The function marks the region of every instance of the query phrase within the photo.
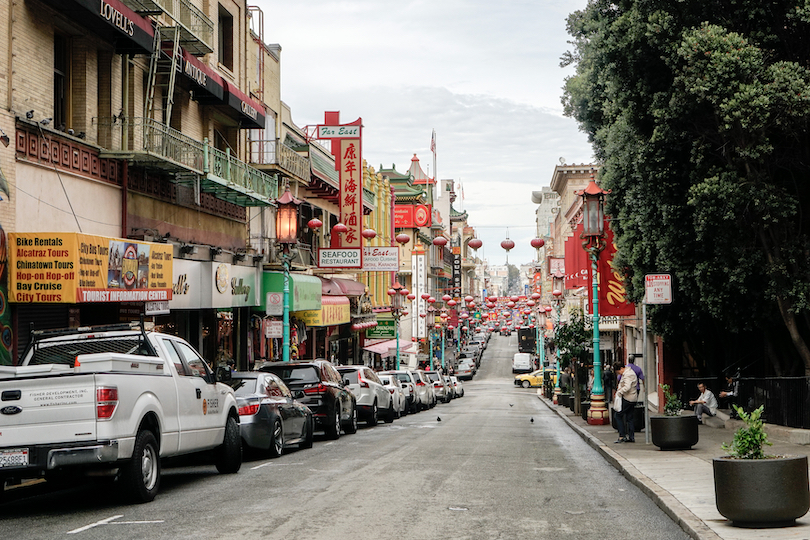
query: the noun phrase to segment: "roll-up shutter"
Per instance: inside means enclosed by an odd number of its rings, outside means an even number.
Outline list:
[[[35,330],[65,328],[69,326],[68,315],[68,308],[73,306],[66,304],[21,304],[17,306],[17,325],[16,329],[18,348],[17,346],[18,361],[20,360],[26,348],[30,338],[31,322]]]

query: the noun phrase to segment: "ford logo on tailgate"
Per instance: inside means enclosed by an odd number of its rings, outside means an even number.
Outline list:
[[[4,414],[5,415],[13,415],[22,412],[21,408],[17,406],[7,406],[0,409],[0,413]]]

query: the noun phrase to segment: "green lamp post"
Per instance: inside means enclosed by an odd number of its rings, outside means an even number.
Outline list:
[[[298,208],[302,201],[298,200],[293,196],[287,182],[283,195],[277,199],[276,222],[276,242],[281,248],[281,255],[284,278],[283,283],[283,325],[282,358],[284,362],[290,362],[290,324],[289,320],[291,307],[290,302],[290,264],[293,257],[291,253],[291,247],[297,244],[298,224],[299,215]]]

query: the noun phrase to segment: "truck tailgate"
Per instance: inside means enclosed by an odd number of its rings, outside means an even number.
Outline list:
[[[0,382],[0,447],[94,440],[96,436],[96,414],[95,377],[91,375],[68,375],[61,376],[25,379],[7,380]]]

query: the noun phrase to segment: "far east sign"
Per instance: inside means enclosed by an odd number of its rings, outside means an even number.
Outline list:
[[[326,112],[325,117],[325,125],[318,125],[318,138],[331,140],[331,149],[335,159],[335,167],[338,172],[340,184],[339,204],[340,222],[349,229],[330,245],[330,249],[319,250],[319,267],[338,268],[363,268],[363,248],[361,231],[363,224],[362,119],[343,125],[339,125],[339,112]]]
[[[644,303],[649,304],[668,304],[672,303],[671,275],[667,274],[650,274],[645,276],[645,294]]]

